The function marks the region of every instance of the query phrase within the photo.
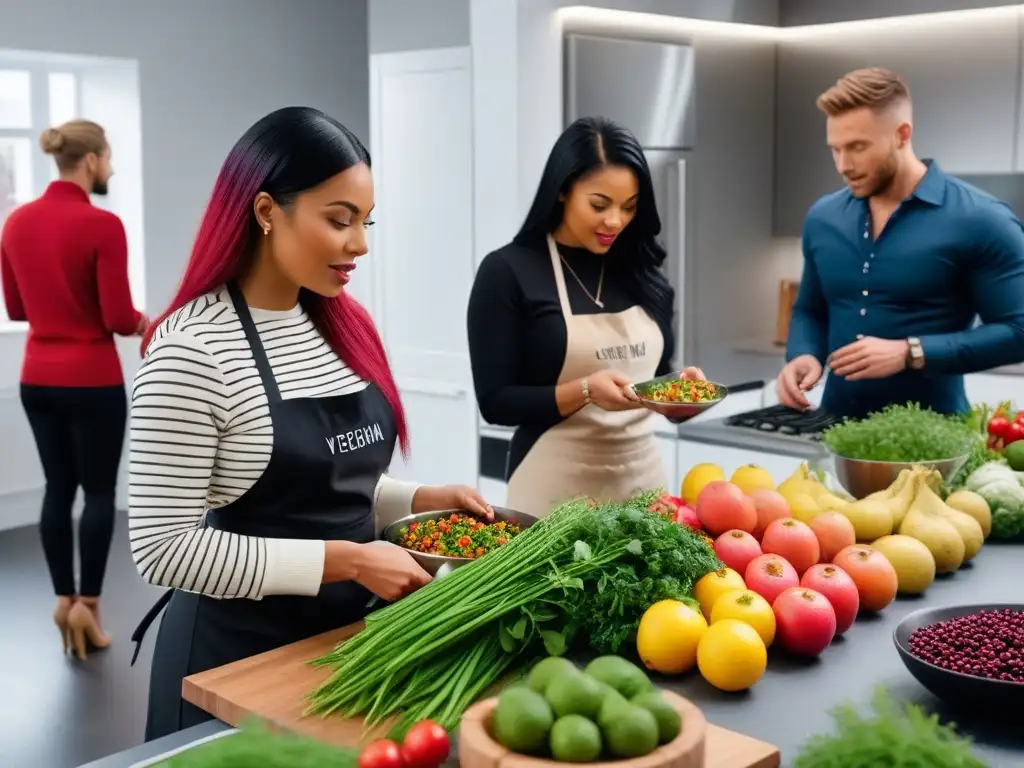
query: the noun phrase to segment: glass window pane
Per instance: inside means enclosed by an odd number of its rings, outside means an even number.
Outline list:
[[[34,198],[32,171],[32,139],[19,137],[15,138],[5,137],[0,139],[0,219],[5,218],[7,213],[16,205],[27,202]]]
[[[11,129],[31,129],[31,80],[29,72],[20,70],[6,70],[0,69],[0,128]]]
[[[48,74],[49,106],[49,121],[52,126],[59,125],[76,118],[78,112],[76,78],[75,74],[63,72],[54,72]]]

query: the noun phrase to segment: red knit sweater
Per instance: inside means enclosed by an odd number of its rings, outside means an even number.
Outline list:
[[[7,313],[11,319],[30,323],[20,381],[32,385],[93,387],[123,385],[123,375],[113,336],[135,334],[142,315],[133,307],[128,280],[126,235],[119,217],[92,205],[86,192],[73,182],[56,181],[50,184],[43,196],[14,210],[7,219],[0,237],[0,270]]]

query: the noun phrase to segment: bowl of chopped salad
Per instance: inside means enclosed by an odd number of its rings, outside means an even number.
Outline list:
[[[728,387],[706,380],[693,380],[681,378],[681,372],[675,372],[647,381],[633,385],[633,389],[643,406],[675,422],[684,422],[700,414],[723,401],[728,394]]]
[[[440,567],[448,562],[453,568],[464,565],[504,545],[539,520],[531,515],[500,507],[493,507],[494,519],[489,523],[463,510],[438,511],[407,516],[389,525],[383,532],[383,539],[408,550],[417,562],[431,575],[435,575]]]

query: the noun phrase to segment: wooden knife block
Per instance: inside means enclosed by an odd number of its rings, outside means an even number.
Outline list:
[[[780,283],[776,333],[774,341],[774,345],[784,347],[787,342],[791,318],[799,287],[799,281],[783,280]]]

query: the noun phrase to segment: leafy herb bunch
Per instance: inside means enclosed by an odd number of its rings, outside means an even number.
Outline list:
[[[846,458],[869,461],[906,462],[934,461],[958,457],[969,453],[979,440],[977,432],[962,418],[940,414],[914,403],[903,405],[891,405],[862,419],[848,419],[827,429],[824,435],[824,442],[836,455]]]

